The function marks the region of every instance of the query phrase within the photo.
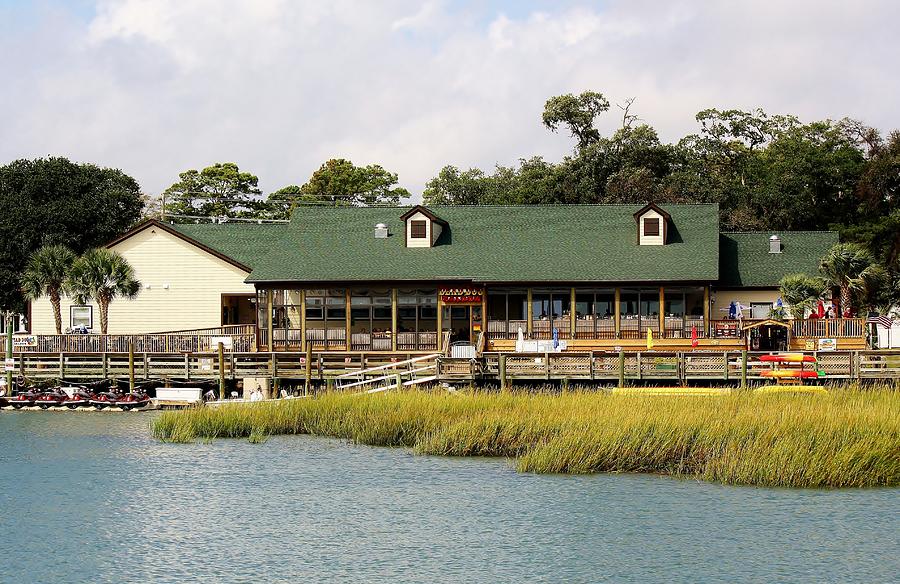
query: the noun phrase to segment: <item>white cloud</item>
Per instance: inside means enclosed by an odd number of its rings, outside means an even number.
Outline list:
[[[400,174],[402,183],[416,193],[445,164],[487,167],[537,153],[556,160],[572,148],[569,137],[548,133],[539,123],[544,100],[552,95],[591,89],[604,92],[613,102],[636,96],[635,111],[669,140],[694,130],[693,114],[706,107],[758,107],[812,119],[850,115],[887,129],[897,126],[899,82],[892,64],[900,43],[892,29],[900,8],[892,2],[837,3],[760,1],[703,4],[612,1],[608,3],[527,11],[443,3],[262,0],[124,0],[99,3],[94,17],[85,22],[59,9],[40,13],[37,26],[0,37],[0,63],[13,83],[0,94],[0,160],[55,154],[124,168],[153,193],[166,188],[182,170],[228,159],[259,175],[264,190],[302,182],[329,156],[345,156],[361,164],[377,162]],[[619,122],[612,111],[599,124],[607,132]]]

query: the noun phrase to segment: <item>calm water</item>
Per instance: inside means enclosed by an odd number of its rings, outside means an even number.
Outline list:
[[[516,474],[504,460],[421,458],[403,450],[353,446],[337,440],[279,436],[260,446],[237,440],[188,445],[166,445],[151,441],[147,428],[153,414],[2,412],[0,419],[0,537],[7,552],[0,556],[0,582],[287,582],[291,581],[418,582],[598,582],[699,581],[897,582],[900,565],[900,490],[802,491],[726,487],[650,476],[541,476]]]

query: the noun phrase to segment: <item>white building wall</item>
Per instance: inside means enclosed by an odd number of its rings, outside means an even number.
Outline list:
[[[136,300],[115,299],[109,306],[109,334],[117,334],[157,332],[221,326],[221,294],[254,294],[254,287],[243,282],[248,273],[157,227],[150,227],[112,247],[131,264],[142,287]],[[45,296],[32,303],[32,334],[56,334],[51,304]],[[69,326],[69,308],[74,301],[64,297],[62,308],[63,330]],[[98,308],[94,304],[92,332],[100,333],[100,317]]]

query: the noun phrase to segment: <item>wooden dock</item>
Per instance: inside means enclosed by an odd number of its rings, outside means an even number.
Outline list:
[[[338,376],[374,369],[373,375],[385,375],[385,369],[395,374],[405,371],[405,363],[426,353],[352,352],[229,352],[137,353],[111,352],[107,353],[17,353],[14,357],[15,374],[30,380],[54,379],[91,380],[134,376],[135,380],[200,380],[257,378],[304,381],[312,384],[331,385]],[[694,351],[680,352],[646,351],[622,353],[593,351],[587,352],[532,353],[487,352],[470,359],[434,356],[434,374],[439,382],[461,383],[483,383],[505,386],[516,381],[637,384],[663,382],[684,384],[709,382],[738,384],[763,379],[761,372],[772,368],[772,364],[758,360],[763,353],[740,351]],[[811,352],[828,380],[900,380],[900,351],[860,351]]]

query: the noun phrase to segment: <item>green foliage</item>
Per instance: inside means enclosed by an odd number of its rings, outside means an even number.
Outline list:
[[[60,307],[61,295],[66,292],[69,276],[77,255],[66,246],[57,244],[44,246],[32,254],[29,258],[21,278],[22,291],[27,299],[34,300],[46,295],[50,298],[54,314],[56,334],[62,334],[62,325]]]
[[[43,246],[57,244],[64,245],[77,253],[108,242],[126,230],[140,218],[143,203],[138,182],[118,169],[104,168],[89,164],[76,164],[64,158],[46,158],[31,160],[17,160],[0,167],[0,308],[24,310],[24,299],[19,279],[31,254]]]
[[[805,318],[816,306],[826,289],[825,282],[820,278],[801,273],[787,275],[780,280],[780,294],[790,310],[793,318]]]
[[[867,308],[869,299],[876,295],[879,287],[883,285],[886,275],[884,269],[876,263],[871,253],[861,245],[853,243],[841,243],[834,246],[825,254],[820,263],[820,270],[828,286],[840,289],[840,305],[843,313],[848,307]]]
[[[570,94],[551,97],[545,104],[544,111],[542,116],[543,124],[552,131],[557,131],[560,126],[566,126],[578,142],[578,148],[582,149],[600,139],[599,131],[594,127],[594,121],[598,115],[608,110],[610,105],[604,96],[598,92],[586,91],[577,96]]]
[[[96,302],[100,311],[101,334],[107,334],[108,326],[108,309],[110,302],[119,297],[130,299],[136,297],[140,290],[140,282],[135,279],[133,267],[120,254],[105,248],[96,248],[87,251],[75,261],[71,269],[67,288],[78,303],[85,303],[91,300]]]
[[[165,214],[186,217],[223,217],[227,218],[254,217],[261,208],[261,203],[257,197],[262,192],[257,188],[258,178],[249,172],[241,172],[237,164],[230,162],[214,164],[199,171],[191,169],[179,174],[179,181],[167,188],[163,194],[166,199]]]
[[[295,194],[287,193],[284,188],[280,191],[285,199],[295,203],[309,203],[341,206],[398,205],[402,198],[408,198],[411,194],[404,188],[397,186],[398,175],[385,170],[382,166],[376,164],[360,167],[345,159],[330,159],[321,166]]]
[[[515,459],[518,471],[545,473],[650,472],[735,484],[795,487],[859,487],[900,485],[900,461],[896,454],[900,433],[900,393],[888,388],[861,390],[851,386],[832,388],[827,395],[796,395],[738,392],[712,397],[613,395],[575,390],[560,395],[468,392],[453,395],[408,391],[377,395],[328,394],[313,398],[164,412],[151,423],[154,437],[169,442],[189,442],[197,438],[248,438],[256,444],[271,434],[309,434],[338,437],[369,445],[410,447],[420,454],[460,456],[495,456]]]

